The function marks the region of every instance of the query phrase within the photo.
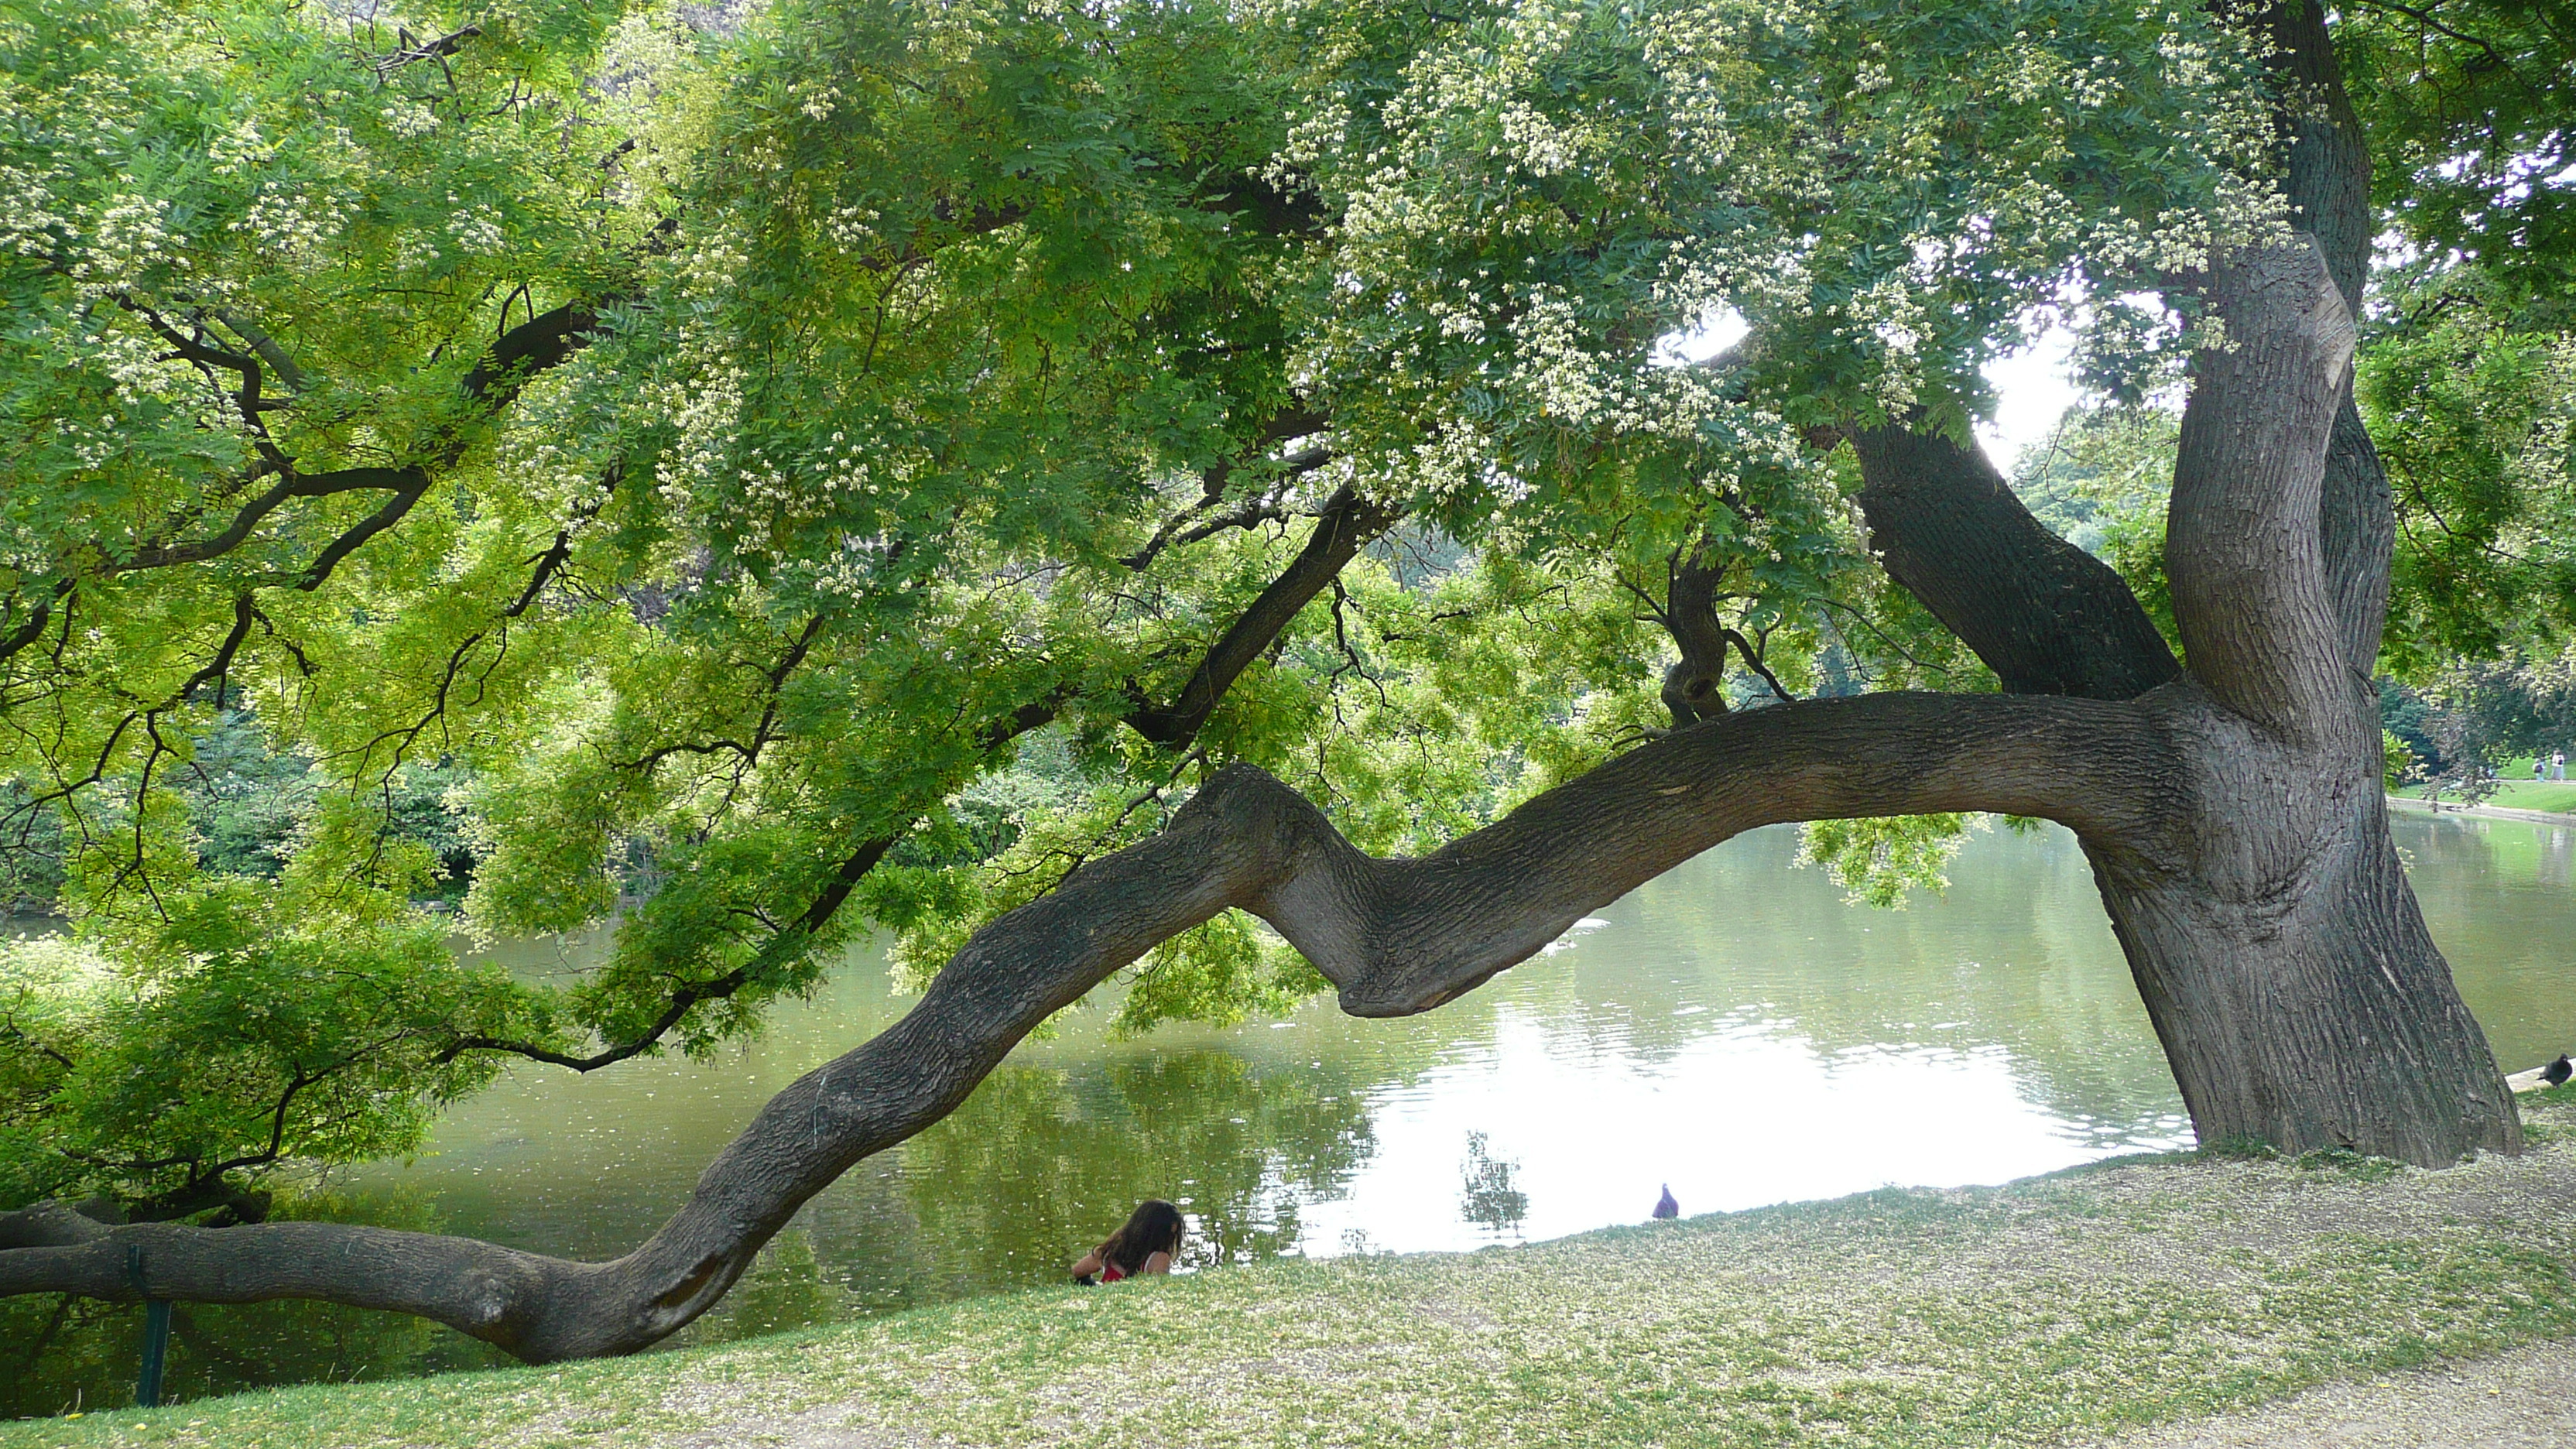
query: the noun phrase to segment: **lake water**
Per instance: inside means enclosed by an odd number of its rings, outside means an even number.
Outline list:
[[[1285,1019],[1111,1041],[1101,1008],[1073,1012],[1051,1039],[1025,1043],[952,1118],[853,1171],[808,1206],[726,1304],[682,1340],[701,1341],[1049,1282],[1144,1196],[1171,1197],[1191,1217],[1186,1267],[1294,1254],[1471,1249],[1644,1219],[1666,1183],[1687,1215],[1906,1184],[1992,1183],[2124,1152],[2189,1146],[2189,1124],[2072,836],[2053,828],[1974,835],[1952,866],[1952,889],[1893,913],[1848,906],[1821,872],[1794,868],[1795,833],[1783,827],[1742,836],[1608,907],[1549,952],[1431,1015],[1393,1022],[1345,1019],[1323,998]],[[633,1061],[585,1077],[527,1064],[444,1119],[424,1157],[341,1175],[343,1190],[435,1213],[448,1229],[546,1253],[595,1258],[625,1252],[681,1202],[701,1168],[772,1092],[885,1025],[905,1008],[876,958],[858,952],[815,999],[777,1011],[764,1037],[707,1062]],[[2576,1041],[2568,943],[2576,940],[2576,835],[2561,827],[2408,812],[2395,823],[2429,922],[2507,1070],[2538,1064]],[[342,1315],[326,1349],[280,1347],[258,1372],[260,1325],[311,1309],[234,1312],[234,1370],[207,1370],[206,1388],[280,1374],[370,1374],[484,1361],[487,1351],[441,1329],[370,1335],[380,1315]],[[500,959],[530,974],[577,968],[586,945],[578,942],[512,946]],[[173,1385],[187,1392],[184,1333]]]

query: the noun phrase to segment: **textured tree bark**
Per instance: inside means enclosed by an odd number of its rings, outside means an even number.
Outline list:
[[[2336,410],[2348,392],[2355,336],[2350,316],[2313,245],[2271,249],[2219,266],[2208,289],[2213,308],[2228,325],[2229,346],[2203,352],[2181,426],[2165,553],[2176,615],[2191,670],[2225,706],[2273,732],[2319,747],[2352,728],[2349,681],[2324,570],[2320,523],[2324,464]]]
[[[2184,869],[2115,852],[2094,851],[2097,882],[2202,1143],[2258,1142],[2289,1151],[2339,1147],[2427,1166],[2450,1165],[2476,1149],[2518,1150],[2522,1139],[2509,1092],[2421,919],[2391,843],[2376,766],[2288,746],[2221,708],[2187,683],[2146,700],[2187,764],[2176,789],[2190,798],[2195,838]]]
[[[2274,47],[2271,64],[2289,102],[2278,122],[2285,144],[2284,184],[2294,221],[2314,238],[2351,315],[2360,316],[2374,226],[2369,205],[2371,162],[2365,135],[2343,86],[2323,6],[2278,0],[2255,11],[2254,22]],[[2386,610],[2394,532],[2390,486],[2349,392],[2334,422],[2320,520],[2326,564],[2351,667],[2366,679],[2375,667]]]
[[[1850,435],[1865,482],[1860,496],[1871,543],[1887,573],[1981,656],[2010,692],[2130,699],[2176,677],[2180,670],[2160,634],[2116,572],[2059,537],[2030,514],[1982,452],[1940,437],[1884,426]]]
[[[2257,1139],[2288,1151],[2338,1146],[2433,1166],[2521,1143],[2510,1095],[2423,924],[2388,835],[2370,674],[2387,587],[2387,494],[2350,399],[2352,322],[2322,249],[2307,242],[2222,265],[2208,287],[2234,345],[2201,357],[2185,421],[2168,533],[2168,566],[2191,667],[2181,679],[2125,589],[2024,540],[2038,527],[1982,463],[1942,440],[1870,432],[1857,438],[1871,538],[1891,570],[2018,691],[2136,699],[2174,751],[2170,850],[2081,831],[2109,914],[2203,1141]]]
[[[2350,425],[2353,322],[2321,248],[2308,244],[2245,256],[2216,270],[2209,296],[2235,343],[2203,355],[2183,427],[2168,537],[2168,568],[2195,687],[2206,696],[2167,725],[2187,761],[2197,840],[2186,875],[2101,866],[2104,896],[2203,1140],[2254,1138],[2289,1149],[2340,1146],[2428,1165],[2452,1163],[2476,1148],[2518,1149],[2522,1137],[2509,1092],[2421,919],[2387,832],[2375,695],[2355,653],[2377,628],[2342,611],[2384,607],[2385,553],[2371,569],[2367,496],[2352,486],[2358,425]],[[2342,523],[2325,506],[2336,470],[2345,469]]]
[[[1728,634],[1717,609],[1722,570],[1711,566],[1703,546],[1694,546],[1673,557],[1668,567],[1668,584],[1662,620],[1679,653],[1678,659],[1667,670],[1658,693],[1678,729],[1727,713],[1723,690],[1729,647]]]
[[[951,1111],[1031,1028],[1155,945],[1234,906],[1269,920],[1337,985],[1344,1010],[1370,1017],[1426,1011],[1538,952],[1580,917],[1741,830],[1786,820],[1957,810],[1997,810],[2060,819],[2088,835],[2147,843],[2163,832],[2171,752],[2138,705],[2077,700],[1894,693],[1778,706],[1708,722],[1614,759],[1426,858],[1378,861],[1351,847],[1315,807],[1258,769],[1220,770],[1158,837],[1083,867],[1051,895],[1000,918],[975,935],[896,1026],[784,1089],[705,1171],[685,1208],[635,1252],[607,1264],[571,1263],[463,1238],[318,1223],[265,1223],[218,1230],[166,1223],[106,1227],[53,1207],[0,1217],[0,1295],[59,1291],[121,1301],[148,1295],[207,1303],[307,1297],[432,1317],[534,1362],[629,1352],[658,1340],[713,1305],[800,1205],[859,1160],[903,1140]]]

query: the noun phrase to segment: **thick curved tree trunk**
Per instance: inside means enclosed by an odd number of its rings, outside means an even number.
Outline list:
[[[2388,834],[2372,676],[2386,610],[2393,529],[2388,484],[2351,398],[2350,351],[2368,257],[2368,150],[2343,90],[2322,10],[2284,1],[2253,12],[2284,90],[2285,185],[2301,244],[2230,261],[2211,276],[2205,298],[2225,321],[2233,346],[2198,359],[2168,525],[2168,566],[2190,667],[2184,679],[2120,580],[2045,534],[1979,456],[1941,440],[1885,429],[1853,438],[1869,484],[1860,498],[1889,570],[2018,691],[2130,699],[2148,708],[2182,766],[2171,781],[2179,843],[2163,854],[2097,835],[2084,838],[2102,896],[2203,1142],[2255,1139],[2290,1151],[2339,1146],[2431,1166],[2522,1142],[2510,1094],[2424,925]]]
[[[2152,843],[2084,833],[2106,907],[2203,1142],[2257,1140],[2287,1151],[2341,1147],[2426,1165],[2447,1165],[2480,1148],[2516,1150],[2522,1140],[2509,1092],[2421,919],[2388,833],[2371,677],[2387,581],[2386,491],[2350,400],[2351,319],[2322,249],[2306,240],[2222,265],[2205,294],[2234,343],[2201,358],[2185,420],[2168,532],[2168,567],[2190,667],[2182,677],[2125,587],[2095,560],[2020,540],[2041,531],[1979,456],[1939,439],[1880,431],[1855,438],[1867,482],[1861,501],[1890,571],[2021,692],[2136,699],[2172,748],[2172,836]],[[2018,549],[2032,566],[2001,566]]]
[[[2202,357],[2184,424],[2168,533],[2168,565],[2190,671],[2137,696],[2173,749],[2174,843],[2154,850],[2099,833],[2084,836],[2104,900],[2202,1141],[2257,1140],[2288,1151],[2341,1147],[2426,1165],[2447,1165],[2480,1148],[2515,1150],[2522,1140],[2509,1092],[2424,926],[2388,833],[2371,677],[2387,583],[2386,489],[2350,401],[2352,320],[2320,247],[2305,241],[2221,266],[2207,291],[2234,344]],[[1938,439],[1880,431],[1854,439],[1868,482],[1861,500],[1890,570],[2019,691],[2120,699],[2174,672],[2171,657],[2119,581],[2092,559],[2020,540],[2040,530],[1979,456]],[[2019,548],[2034,566],[2004,569],[1995,557]]]
[[[2328,481],[2354,464],[2339,424],[2351,406],[2353,320],[2321,247],[2310,244],[2243,257],[2217,270],[2210,296],[2237,342],[2201,357],[2195,395],[2184,419],[2168,537],[2168,569],[2192,673],[2209,697],[2185,724],[2198,836],[2186,887],[2106,869],[2104,892],[2204,1140],[2247,1136],[2291,1148],[2340,1146],[2426,1164],[2450,1163],[2475,1148],[2518,1148],[2520,1129],[2497,1067],[2424,928],[2387,833],[2375,693],[2352,657],[2358,632],[2338,611],[2373,592],[2335,578],[2366,545],[2329,546],[2341,531],[2325,504]]]
[[[2509,1092],[2426,930],[2389,839],[2383,803],[2373,780],[2369,790],[2337,790],[2302,849],[2277,856],[2263,849],[2201,858],[2199,870],[2179,878],[2096,859],[2097,882],[2202,1143],[2255,1143],[2294,1150],[2338,1147],[2425,1165],[2447,1165],[2478,1149],[2517,1150],[2521,1139]],[[2246,800],[2249,813],[2277,810],[2277,797]],[[2240,779],[2277,783],[2250,769]]]
[[[2312,667],[2314,703],[2277,758],[2214,741],[2202,755],[2206,846],[2198,853],[2201,899],[2195,904],[2113,865],[2097,869],[2106,903],[2204,1142],[2246,1138],[2299,1147],[2340,1146],[2434,1166],[2479,1149],[2519,1150],[2522,1134],[2510,1095],[2425,926],[2388,831],[2373,671],[2386,612],[2393,531],[2389,486],[2353,402],[2348,371],[2309,405],[2330,410],[2314,526],[2292,518],[2277,525],[2276,574],[2312,592],[2296,609]],[[2243,448],[2248,419],[2217,419],[2202,449]],[[2334,246],[2330,232],[2319,258],[2337,272],[2360,266],[2358,245]],[[2303,156],[2300,171],[2361,155],[2350,141]],[[2268,446],[2304,459],[2317,444],[2313,429],[2293,442],[2274,436]],[[2189,501],[2203,518],[2250,517],[2252,510]],[[2241,460],[2202,457],[2202,472],[2253,472]],[[2358,294],[2357,277],[2337,276],[2330,289],[2346,300]],[[2241,548],[2241,540],[2205,539],[2201,551]],[[2198,605],[2203,616],[2230,602],[2220,595]]]

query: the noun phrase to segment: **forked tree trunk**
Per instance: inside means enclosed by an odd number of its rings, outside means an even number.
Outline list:
[[[2182,673],[2125,587],[2107,568],[2048,539],[1981,456],[1938,439],[1880,429],[1854,437],[1868,485],[1860,498],[1889,571],[1985,658],[2016,692],[2135,699],[2168,751],[2160,780],[2134,780],[2119,760],[2102,759],[2101,789],[2159,794],[2155,828],[2127,835],[2079,828],[2109,915],[2203,1143],[2256,1141],[2290,1152],[2339,1147],[2424,1165],[2447,1165],[2478,1149],[2518,1150],[2522,1137],[2508,1090],[2422,921],[2387,829],[2372,657],[2386,596],[2385,493],[2349,402],[2353,324],[2320,249],[2307,239],[2220,266],[2205,293],[2234,342],[2199,359],[2184,426],[2168,529],[2168,570],[2191,667]]]
[[[2290,1151],[2340,1147],[2432,1166],[2523,1141],[2511,1096],[2424,923],[2388,832],[2373,676],[2388,599],[2393,522],[2389,485],[2353,401],[2349,358],[2372,237],[2368,147],[2344,90],[2322,6],[2278,0],[2249,10],[2283,92],[2284,185],[2302,247],[2237,260],[2212,276],[2207,294],[2235,345],[2197,360],[2168,527],[2168,565],[2192,677],[2182,672],[2125,586],[2109,569],[2065,546],[2029,515],[1982,456],[1937,439],[1885,428],[1853,437],[1868,483],[1861,499],[1890,574],[1968,642],[2012,691],[2138,701],[2150,710],[2175,759],[2165,831],[2156,839],[2083,838],[2106,907],[2202,1142],[2257,1141]]]
[[[2518,1150],[2520,1127],[2481,1030],[2459,998],[2447,964],[2428,935],[2392,844],[2376,762],[2304,758],[2257,741],[2189,683],[2170,686],[2149,702],[2182,740],[2194,827],[2185,859],[2153,861],[2087,844],[2101,895],[2200,1139],[2206,1145],[2258,1143],[2290,1151],[2338,1147],[2428,1166],[2450,1165],[2476,1149]]]

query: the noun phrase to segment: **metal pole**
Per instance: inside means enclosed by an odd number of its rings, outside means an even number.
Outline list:
[[[144,1335],[135,1399],[137,1407],[156,1407],[160,1406],[171,1324],[171,1300],[145,1296],[146,1311]],[[144,1251],[139,1245],[128,1245],[126,1266],[129,1280],[138,1294],[147,1294]]]
[[[141,1364],[136,1393],[136,1402],[139,1407],[156,1407],[160,1406],[172,1314],[172,1302],[166,1299],[151,1299],[146,1302],[145,1332]]]

